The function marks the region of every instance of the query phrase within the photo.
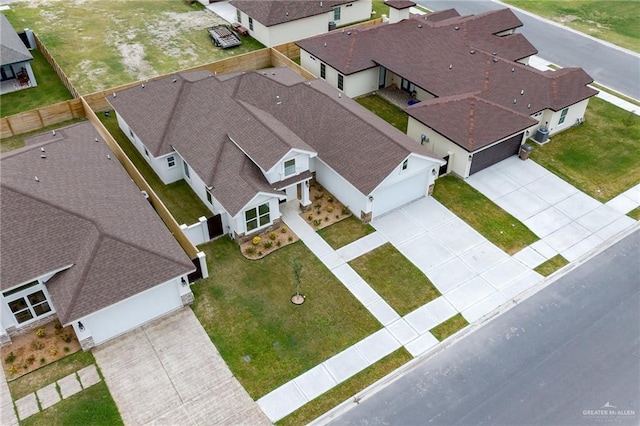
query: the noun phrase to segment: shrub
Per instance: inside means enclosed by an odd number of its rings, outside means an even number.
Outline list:
[[[281,243],[279,239],[277,242],[276,240],[276,246],[279,247],[281,246]]]
[[[321,203],[317,202],[319,203],[314,204],[314,206],[316,209],[320,209],[321,207]]]
[[[35,361],[35,357],[36,356],[32,355],[30,357],[26,359],[26,363],[29,365],[32,365]]]
[[[10,352],[5,359],[5,363],[9,364],[14,362],[16,358],[15,354],[12,352]]]
[[[65,343],[69,343],[73,340],[73,336],[69,333],[65,333],[65,334],[61,336],[61,338]]]
[[[52,356],[55,356],[57,353],[57,348],[55,347],[51,347],[50,351],[49,351]]]
[[[253,247],[248,247],[245,249],[245,253],[251,255],[255,254],[256,253],[256,249]]]
[[[329,217],[327,215],[324,220],[327,221],[329,221]]]
[[[335,217],[337,219],[339,219],[340,215],[338,214],[336,214]]]
[[[36,340],[33,340],[31,343],[31,348],[34,350],[39,350],[43,349],[45,345],[41,342]]]
[[[332,195],[328,195],[327,197],[327,201],[329,202],[333,202],[334,200],[333,196]]]
[[[276,240],[277,236],[276,232],[274,231],[272,232],[270,232],[269,237],[272,241],[275,240]]]
[[[331,213],[332,212],[334,211],[334,207],[332,206],[328,206],[327,208],[327,212]]]
[[[46,337],[46,332],[44,328],[40,328],[36,330],[36,336],[42,338]]]
[[[343,215],[348,215],[350,212],[348,207],[346,206],[344,206],[341,211]]]
[[[262,251],[258,251],[258,256],[262,256],[263,254],[263,252]]]
[[[292,242],[293,241],[293,237],[291,236],[288,237],[288,242]]]
[[[252,240],[252,244],[256,246],[260,244],[262,240],[261,237],[257,236],[254,236]]]
[[[9,374],[12,375],[16,374],[18,370],[16,366],[12,366],[9,370]]]
[[[319,226],[322,222],[321,219],[315,219],[313,222],[313,223],[315,226]]]
[[[311,220],[309,221],[313,220],[313,213],[309,213],[308,216],[308,220]]]
[[[272,247],[273,243],[272,241],[265,241],[263,244],[264,248],[266,249],[270,249]]]
[[[54,324],[54,328],[57,330],[59,330],[63,328],[62,323],[61,325],[60,321],[56,321]]]
[[[317,209],[316,212],[317,215],[320,215],[321,214],[321,210],[319,209]]]
[[[71,350],[70,349],[68,346],[65,346],[63,349],[64,352],[67,353]]]
[[[319,200],[323,198],[324,194],[321,192],[320,192],[316,194],[315,193],[314,198],[315,200]]]
[[[46,363],[46,359],[43,357],[40,358],[40,363],[41,365]]]
[[[286,227],[282,227],[280,230],[280,232],[284,234],[285,233],[287,233],[287,229]]]

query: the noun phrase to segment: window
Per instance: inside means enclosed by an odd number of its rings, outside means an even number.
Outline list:
[[[37,290],[22,296],[17,297],[12,300],[8,301],[8,305],[17,322],[21,324],[50,312],[52,310],[45,294],[43,290]],[[39,281],[34,281],[17,289],[3,293],[4,297],[21,292],[39,284]]]
[[[246,227],[247,232],[249,232],[263,226],[267,225],[270,221],[270,217],[269,204],[265,203],[255,208],[245,211]]]
[[[402,165],[402,169],[403,171],[407,169],[408,167],[408,159],[407,159],[403,161]]]
[[[167,157],[167,164],[169,168],[171,168],[175,167],[176,163],[175,160],[175,156],[171,155],[172,156]]]
[[[250,17],[248,18],[249,22],[249,28],[252,32],[254,28],[253,25],[253,19]]]
[[[326,77],[326,67],[324,63],[321,63],[320,66],[320,75],[322,79],[325,79]]]
[[[340,7],[336,7],[334,10],[334,21],[339,21],[341,16],[341,9]]]
[[[560,118],[558,124],[563,124],[566,118],[568,111],[569,108],[566,108],[562,110]]]
[[[187,178],[190,178],[190,172],[188,164],[184,161],[183,162],[184,173]]]
[[[295,173],[295,159],[293,159],[285,161],[284,166],[284,175],[287,176],[291,175]]]
[[[206,197],[209,204],[213,205],[212,197],[211,193],[207,190],[205,190],[206,194]]]
[[[343,90],[344,86],[343,82],[344,78],[342,74],[338,74],[338,88],[339,90]]]
[[[237,9],[236,12],[236,18],[238,23],[242,23],[242,20],[241,11]]]

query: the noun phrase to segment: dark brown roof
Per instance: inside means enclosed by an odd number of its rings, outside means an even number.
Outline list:
[[[452,18],[456,18],[460,16],[456,9],[447,9],[438,11],[434,11],[425,15],[423,18],[431,22],[437,22]]]
[[[390,7],[394,8],[399,10],[409,8],[415,6],[416,4],[415,2],[408,0],[385,0],[384,3]]]
[[[86,122],[49,133],[31,138],[25,148],[5,154],[1,159],[1,218],[0,222],[2,274],[0,282],[3,290],[13,287],[55,270],[67,269],[55,275],[46,285],[61,321],[67,323],[118,302],[164,282],[195,270],[192,263],[90,123]]]
[[[276,25],[329,12],[335,7],[343,4],[352,3],[359,0],[231,0],[230,4],[245,13],[250,17],[267,27]]]
[[[33,57],[7,19],[4,14],[0,14],[0,65],[7,65],[25,61],[29,61],[33,59]]]

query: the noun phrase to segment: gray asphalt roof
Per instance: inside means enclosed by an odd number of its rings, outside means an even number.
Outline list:
[[[4,14],[0,14],[0,65],[7,65],[20,62],[32,60],[33,57],[7,19]]]

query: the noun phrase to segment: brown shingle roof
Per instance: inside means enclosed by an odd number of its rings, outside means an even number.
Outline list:
[[[329,12],[335,7],[343,4],[352,3],[359,0],[231,0],[230,4],[262,24],[268,27],[283,23],[292,21]]]
[[[384,3],[390,7],[394,8],[395,9],[404,9],[412,7],[416,5],[416,3],[412,1],[408,0],[385,0]]]
[[[1,182],[2,200],[0,225],[2,270],[1,287],[7,289],[58,269],[70,267],[50,280],[46,284],[61,322],[67,323],[132,296],[166,281],[195,270],[192,263],[90,123],[86,122],[49,133],[31,138],[26,148],[3,155],[1,159]],[[41,158],[40,146],[44,147],[46,158]]]

